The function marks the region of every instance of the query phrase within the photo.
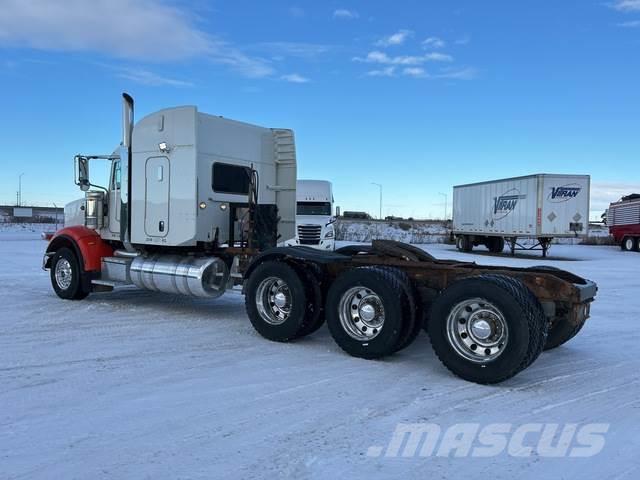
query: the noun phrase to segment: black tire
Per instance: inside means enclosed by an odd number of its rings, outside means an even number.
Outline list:
[[[469,236],[465,235],[459,235],[456,239],[456,247],[457,247],[459,251],[467,253],[471,252],[473,249],[473,244]]]
[[[305,317],[302,325],[296,335],[296,338],[301,338],[315,332],[323,326],[325,321],[324,316],[324,308],[322,294],[318,278],[313,272],[308,269],[300,268],[296,268],[297,273],[303,281],[305,287],[307,306],[305,312]]]
[[[363,267],[349,270],[341,274],[333,283],[328,291],[325,310],[326,321],[332,336],[338,345],[347,353],[356,357],[370,359],[380,358],[395,352],[404,329],[404,314],[403,301],[405,293],[402,283],[398,278],[395,273],[375,267]],[[355,333],[347,331],[341,321],[341,301],[351,290],[359,287],[371,291],[384,310],[384,323],[380,329],[372,328],[373,338],[356,338]]]
[[[624,237],[621,243],[621,249],[624,251],[638,251],[638,239],[631,237]]]
[[[495,254],[500,253],[504,250],[505,242],[504,238],[500,237],[489,237],[487,241],[486,245],[490,252]]]
[[[544,350],[550,350],[559,347],[573,338],[578,334],[586,322],[586,318],[576,324],[572,324],[566,320],[554,322],[549,329],[548,335],[544,346]]]
[[[501,275],[482,275],[461,280],[448,287],[433,303],[428,324],[430,340],[436,355],[451,372],[466,380],[482,384],[494,384],[509,379],[530,365],[540,354],[544,345],[548,326],[541,306],[531,291],[519,280]],[[481,363],[482,360],[471,361],[460,353],[449,338],[447,325],[449,316],[461,303],[475,298],[482,299],[500,312],[505,323],[508,336],[502,346],[495,347],[499,352],[491,360]],[[481,346],[476,355],[481,355],[483,351]]]
[[[85,274],[80,264],[79,260],[71,249],[64,247],[56,251],[51,262],[50,271],[50,277],[53,289],[60,298],[72,300],[80,300],[86,298],[91,291],[86,287],[86,283],[84,278]],[[62,272],[68,272],[67,276]],[[59,278],[55,275],[58,273]]]
[[[417,337],[422,327],[418,320],[418,310],[416,302],[416,293],[412,282],[407,273],[397,268],[381,266],[377,266],[376,269],[385,271],[392,275],[395,275],[400,283],[404,293],[402,301],[403,313],[403,328],[393,353],[398,352],[410,346]]]
[[[531,365],[538,357],[543,350],[548,337],[549,327],[550,324],[548,319],[540,302],[530,289],[519,280],[512,277],[502,276],[506,282],[512,283],[513,288],[521,290],[525,294],[529,296],[530,305],[528,306],[532,309],[531,314],[541,319],[544,319],[542,325],[542,335],[532,337],[533,344],[532,349],[533,353],[530,357],[529,361],[523,368],[523,370]],[[543,269],[554,270],[555,267],[543,267]]]
[[[252,325],[259,334],[271,341],[286,342],[296,338],[305,324],[307,305],[307,299],[304,285],[296,271],[290,266],[283,262],[277,261],[267,261],[256,268],[248,278],[245,289],[245,307]],[[269,282],[282,281],[286,288],[276,286],[277,292],[284,292],[286,303],[283,307],[288,306],[288,313],[278,309],[274,303],[266,305],[269,301]]]
[[[576,325],[575,325],[563,320],[552,323],[548,329],[548,334],[543,349],[544,351],[553,349],[567,342],[577,335],[584,325],[586,321],[586,318]],[[531,269],[553,272],[563,271],[562,270],[553,266],[541,265],[543,266],[529,267]]]

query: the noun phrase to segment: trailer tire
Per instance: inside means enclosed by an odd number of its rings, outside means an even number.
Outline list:
[[[490,274],[463,279],[449,286],[433,303],[428,324],[430,340],[436,355],[449,370],[463,379],[482,384],[494,384],[509,379],[530,365],[540,355],[546,339],[547,323],[541,306],[531,291],[519,280],[507,276]]]
[[[468,235],[459,235],[456,239],[456,246],[459,251],[467,253],[471,252],[473,249],[473,243]]]
[[[402,283],[394,272],[376,267],[353,268],[343,273],[334,281],[327,294],[325,313],[328,327],[332,336],[340,348],[352,356],[368,359],[380,358],[395,352],[404,329],[404,314],[403,301],[406,296]]]
[[[505,245],[505,241],[503,237],[488,237],[486,244],[488,250],[492,253],[501,253],[504,249]]]
[[[69,248],[63,247],[56,251],[51,262],[50,275],[52,286],[55,292],[60,298],[72,300],[80,300],[86,298],[91,291],[86,287],[86,283],[84,278],[85,274],[75,253]]]
[[[307,298],[304,286],[299,275],[292,267],[281,261],[268,261],[256,267],[247,280],[245,291],[245,307],[252,325],[259,334],[271,341],[286,342],[296,338],[304,325],[306,314]]]

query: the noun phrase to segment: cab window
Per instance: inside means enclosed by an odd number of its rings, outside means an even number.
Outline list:
[[[113,167],[112,180],[111,189],[114,190],[119,190],[121,187],[121,164],[120,160],[116,160],[118,161],[115,161]]]
[[[250,184],[250,179],[251,173],[250,168],[243,166],[220,163],[213,163],[212,176],[212,187],[214,192],[221,193],[244,195],[248,195]]]

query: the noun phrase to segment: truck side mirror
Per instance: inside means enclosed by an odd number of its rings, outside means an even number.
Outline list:
[[[77,183],[82,191],[87,191],[90,189],[89,172],[89,160],[84,157],[76,156],[77,168]]]
[[[340,212],[341,214],[340,207],[341,206],[336,206],[335,211],[335,215],[336,217],[340,217]]]

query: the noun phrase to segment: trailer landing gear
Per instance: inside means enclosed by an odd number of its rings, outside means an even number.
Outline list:
[[[542,251],[542,256],[546,258],[549,250],[551,246],[552,238],[545,237],[537,238],[535,244],[530,246],[521,244],[517,241],[519,237],[509,237],[505,240],[507,240],[509,247],[511,255],[514,257],[516,250],[529,251],[535,251],[537,250]]]

